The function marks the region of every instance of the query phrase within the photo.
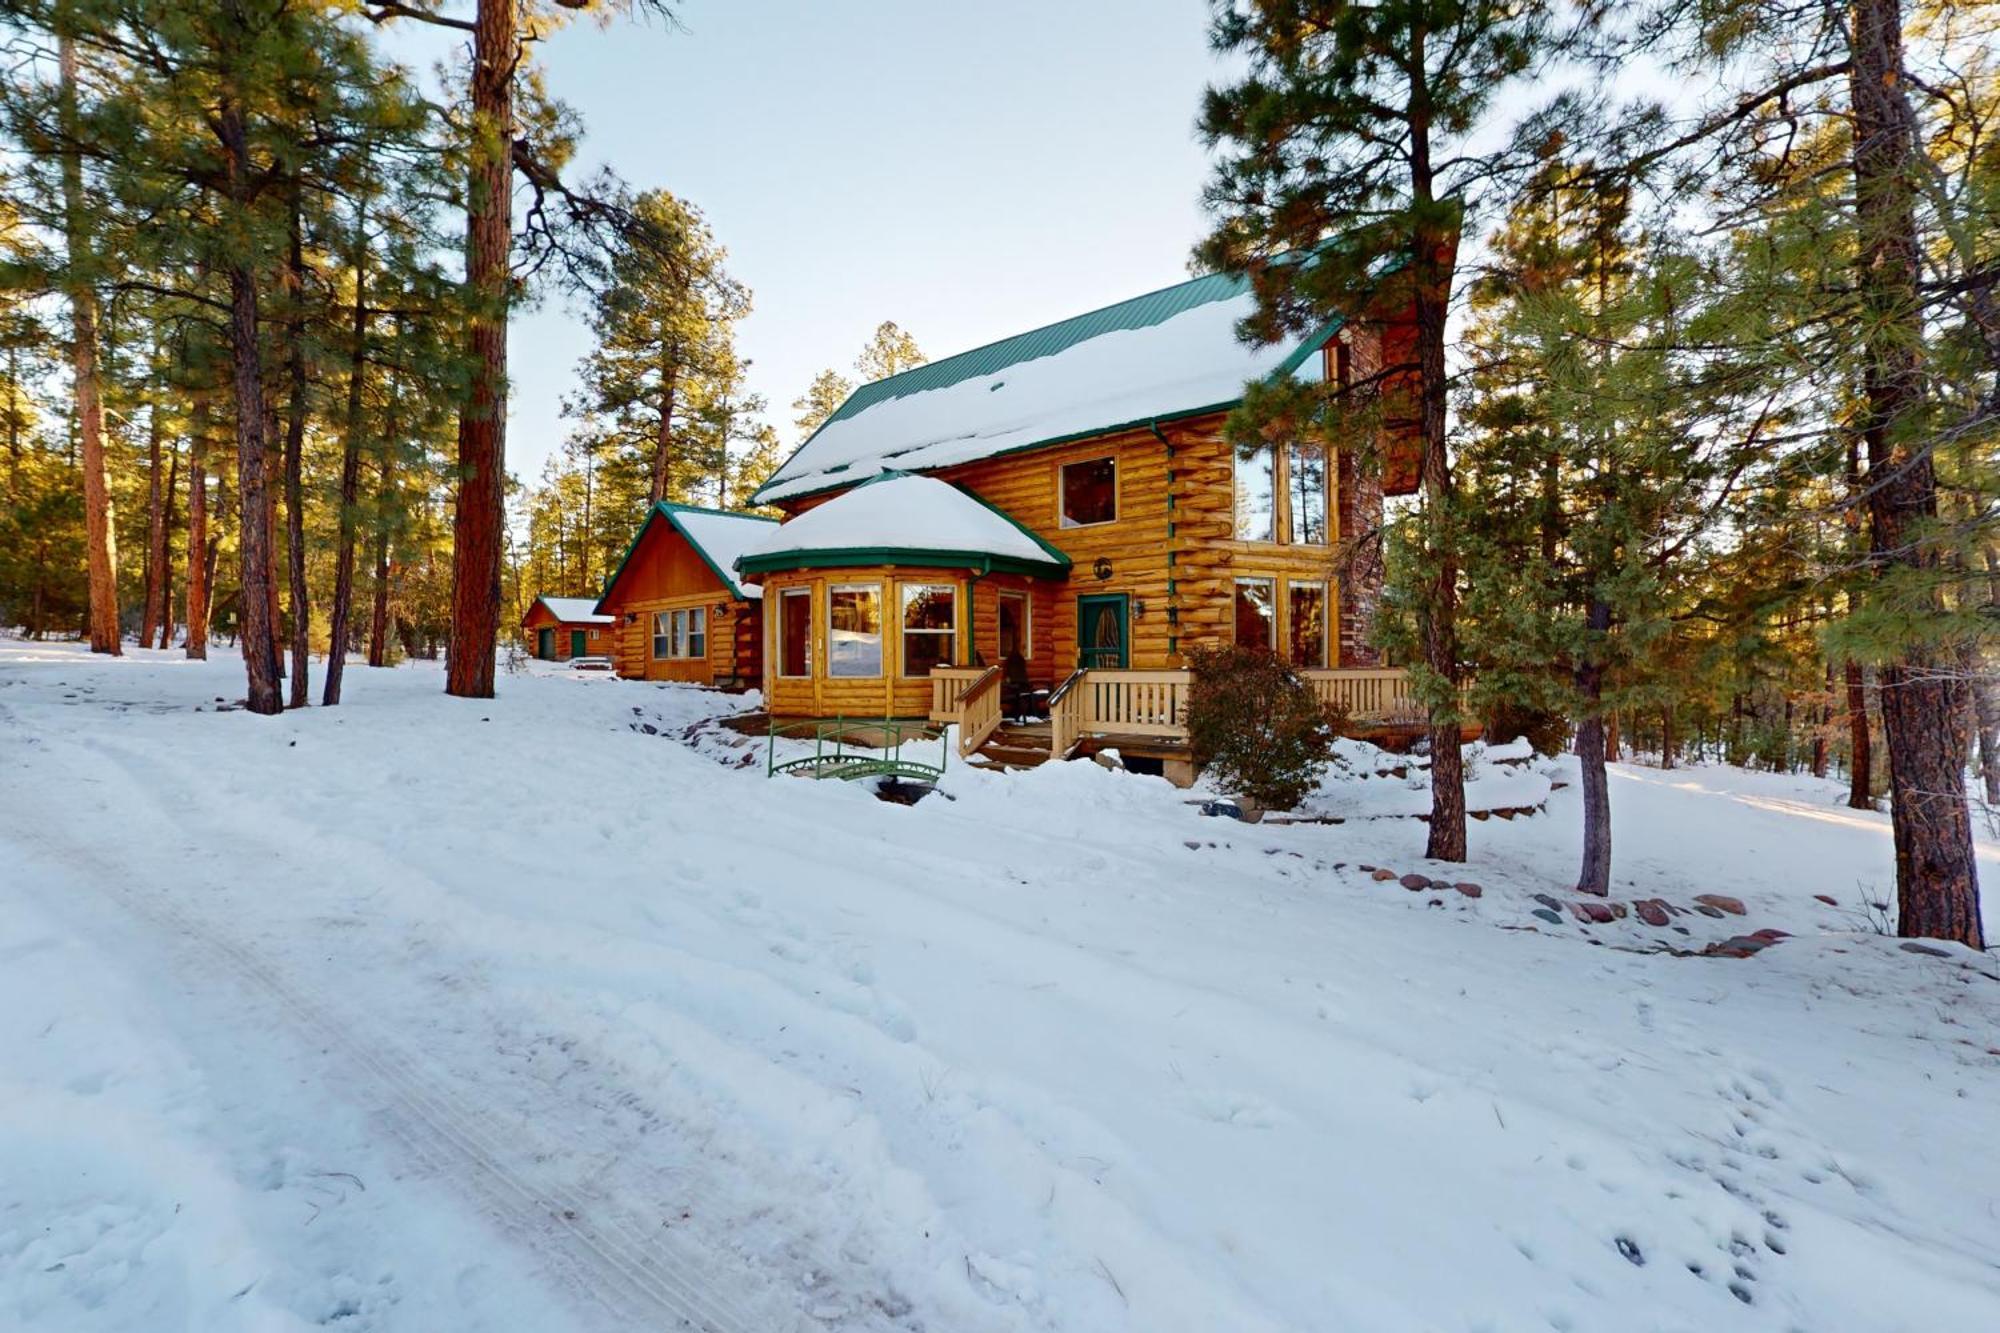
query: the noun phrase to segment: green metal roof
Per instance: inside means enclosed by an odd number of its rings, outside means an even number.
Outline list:
[[[1075,345],[1111,332],[1134,330],[1154,326],[1201,305],[1237,297],[1247,290],[1247,280],[1233,274],[1210,274],[988,344],[858,387],[824,424],[829,424],[855,415],[883,401],[948,386],[970,378],[992,374],[1016,364],[1060,353]]]

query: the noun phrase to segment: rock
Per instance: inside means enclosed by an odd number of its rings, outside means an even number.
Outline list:
[[[1365,873],[1371,873],[1377,868],[1371,864],[1359,863],[1356,868]]]
[[[1561,901],[1550,894],[1542,893],[1532,895],[1534,900],[1550,910],[1559,912],[1563,905]]]
[[[1551,924],[1560,924],[1561,918],[1558,913],[1547,908],[1535,908],[1530,914]]]
[[[1430,887],[1431,883],[1430,879],[1426,876],[1414,873],[1410,873],[1402,876],[1398,882],[1405,888],[1411,891],[1421,891]]]
[[[1951,957],[1949,950],[1932,945],[1915,941],[1900,943],[1899,948],[1903,951],[1910,953],[1938,957]]]
[[[1613,901],[1608,904],[1614,918],[1621,920],[1625,919],[1628,914],[1628,909],[1625,903],[1618,901]]]
[[[1476,899],[1480,898],[1483,893],[1482,887],[1474,882],[1462,881],[1455,883],[1452,887],[1460,894],[1466,897]]]
[[[1377,868],[1372,873],[1372,879],[1377,882],[1386,882],[1396,879],[1395,873],[1391,870],[1386,868]]]
[[[1209,817],[1225,817],[1240,820],[1244,818],[1243,810],[1236,802],[1225,798],[1206,802],[1201,807],[1200,814]]]
[[[1633,909],[1641,921],[1653,927],[1663,927],[1668,925],[1670,919],[1664,903],[1657,899],[1643,899],[1633,902]]]
[[[1698,905],[1696,910],[1704,915],[1715,918],[1721,918],[1726,915],[1722,910],[1708,904],[1704,903]]]
[[[1837,900],[1831,896],[1826,894],[1814,894],[1813,897],[1817,900],[1829,906],[1838,906]]]
[[[1739,899],[1725,895],[1715,894],[1697,894],[1695,898],[1696,903],[1716,908],[1722,912],[1737,916],[1747,915],[1745,906]]]
[[[1607,903],[1576,901],[1569,904],[1570,909],[1577,919],[1586,923],[1608,924],[1616,919]]]
[[[1765,940],[1769,945],[1791,937],[1789,932],[1774,928],[1764,928],[1751,932],[1751,937]]]
[[[641,723],[641,730],[648,735],[659,735],[657,727],[650,723]]]
[[[1715,944],[1711,944],[1705,952],[1718,956],[1733,957],[1749,957],[1769,946],[1770,941],[1751,936],[1733,936],[1728,939]]]

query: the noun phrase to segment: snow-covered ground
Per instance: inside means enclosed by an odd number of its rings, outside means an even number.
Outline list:
[[[217,708],[242,694],[241,664],[0,640],[0,1328],[43,1330],[913,1330],[1989,1330],[2000,1315],[2000,964],[1955,948],[1916,954],[1869,929],[1891,878],[1887,819],[1842,808],[1832,784],[1717,768],[1615,770],[1618,903],[1665,899],[1669,924],[1585,924],[1569,911],[1577,805],[1565,765],[1499,751],[1476,760],[1487,808],[1547,807],[1474,823],[1469,866],[1424,864],[1420,772],[1329,780],[1311,805],[1327,822],[1249,825],[1205,816],[1166,783],[1076,762],[1003,777],[953,766],[941,797],[899,807],[849,784],[764,779],[762,745],[697,725],[735,702],[718,694],[555,671],[504,677],[496,701],[447,700],[434,669],[350,670],[345,706],[267,719]],[[1702,955],[1704,946],[1765,927],[1792,935],[1749,958]],[[1401,885],[1406,874],[1479,883],[1482,895]],[[1745,917],[1696,911],[1699,893],[1740,898]]]

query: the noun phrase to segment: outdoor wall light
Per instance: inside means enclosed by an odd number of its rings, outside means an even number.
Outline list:
[[[636,624],[638,617],[637,612],[629,611],[624,613],[623,618],[625,624]]]
[[[1133,614],[1135,620],[1143,620],[1146,613],[1146,603],[1144,598],[1136,599],[1133,604]]]
[[[720,619],[729,617],[729,607],[727,603],[723,602],[717,602],[712,609],[714,617]]]

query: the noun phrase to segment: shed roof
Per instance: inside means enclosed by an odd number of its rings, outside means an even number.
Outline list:
[[[1235,330],[1255,304],[1244,278],[1214,273],[964,352],[858,388],[757,491],[757,502],[797,497],[866,479],[887,470],[928,470],[1156,421],[1227,409],[1241,400],[1247,382],[1280,375],[1320,378],[1317,350],[1336,332],[1338,321],[1305,338],[1258,348],[1243,344]]]
[[[596,599],[571,597],[555,597],[543,595],[537,597],[529,609],[530,615],[537,604],[547,609],[559,622],[577,624],[614,624],[614,617],[596,613]]]
[[[954,486],[936,479],[894,471],[879,474],[860,486],[784,523],[737,562],[744,574],[810,566],[849,566],[874,564],[937,565],[1053,575],[1069,568],[1069,558],[1000,510]]]
[[[754,546],[777,524],[775,519],[759,515],[659,501],[654,503],[617,567],[604,586],[595,606],[601,606],[609,597],[649,529],[657,521],[664,522],[680,533],[734,598],[754,600],[762,597],[761,587],[743,582],[735,572],[736,560],[743,551]]]

